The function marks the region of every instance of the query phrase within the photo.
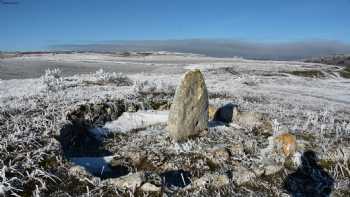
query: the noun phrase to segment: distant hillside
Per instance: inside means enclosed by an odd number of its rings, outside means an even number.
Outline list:
[[[326,56],[315,58],[313,58],[305,60],[305,62],[321,63],[325,64],[341,66],[348,67],[350,67],[350,55],[336,55],[332,56]]]
[[[163,51],[199,54],[214,57],[232,57],[236,56],[251,59],[278,60],[294,60],[307,59],[313,57],[325,56],[331,54],[350,54],[350,44],[333,41],[311,41],[289,42],[273,43],[253,42],[219,39],[186,39],[182,40],[172,40],[120,41],[113,41],[97,43],[56,45],[50,46],[50,50],[90,51],[97,52],[136,51]]]
[[[316,58],[312,58],[304,61],[307,62],[320,63],[324,64],[341,66],[343,67],[345,67],[340,70],[339,71],[340,76],[344,77],[345,78],[350,78],[350,55],[336,55],[332,56],[327,56]]]

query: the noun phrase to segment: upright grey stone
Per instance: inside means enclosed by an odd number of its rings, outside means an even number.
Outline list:
[[[189,137],[197,135],[202,131],[208,129],[208,94],[204,79],[202,74],[199,69],[186,72],[180,84],[176,90],[174,99],[172,104],[170,110],[168,121],[168,127],[169,135],[174,139],[178,141],[187,139]]]

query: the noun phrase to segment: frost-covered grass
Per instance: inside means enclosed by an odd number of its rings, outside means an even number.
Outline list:
[[[350,66],[348,66],[346,67],[340,71],[340,75],[345,78],[348,78],[349,80],[350,76]]]
[[[144,81],[137,81],[134,86],[134,91],[139,94],[146,94],[144,95],[151,94],[174,94],[175,92],[175,86],[173,86],[170,84],[164,81],[150,80],[146,80]]]
[[[121,73],[117,73],[113,72],[112,73],[106,72],[102,69],[99,70],[89,76],[88,80],[82,82],[84,82],[88,84],[97,84],[101,85],[106,84],[112,84],[118,86],[129,86],[133,84],[132,80],[125,75]]]
[[[42,81],[45,86],[46,84],[46,88],[50,91],[57,91],[64,88],[63,86],[64,86],[62,75],[62,73],[60,69],[59,69],[56,68],[51,70],[49,69],[46,70],[44,75],[42,77]]]

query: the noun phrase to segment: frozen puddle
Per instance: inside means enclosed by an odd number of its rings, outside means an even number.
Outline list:
[[[117,120],[106,122],[104,127],[86,128],[88,133],[82,136],[78,134],[79,128],[73,127],[64,132],[66,130],[61,130],[63,137],[65,133],[78,135],[77,139],[81,139],[74,144],[78,146],[76,147],[70,144],[67,145],[66,150],[68,150],[67,154],[72,156],[67,156],[70,161],[76,165],[80,166],[93,175],[103,179],[108,178],[114,178],[126,175],[130,172],[129,166],[122,165],[110,166],[114,156],[109,152],[104,150],[102,143],[109,133],[118,132],[126,133],[137,130],[141,132],[141,135],[149,135],[149,132],[153,134],[161,131],[153,128],[146,128],[153,125],[166,124],[169,112],[167,111],[161,111],[147,110],[149,111],[124,112]],[[89,143],[93,143],[97,147],[92,147]],[[89,147],[94,150],[90,152]],[[147,130],[145,134],[143,130]],[[70,138],[75,138],[71,136]]]
[[[101,143],[108,134],[112,132],[122,132],[124,133],[136,130],[145,129],[148,127],[153,125],[164,124],[168,121],[168,111],[156,111],[150,110],[148,111],[125,112],[116,120],[106,123],[103,127],[89,128],[88,130],[90,138],[89,138],[90,144],[91,143]],[[126,175],[131,171],[127,166],[117,166],[111,167],[110,163],[114,159],[112,153],[105,155],[92,155],[87,152],[87,154],[82,154],[81,156],[77,156],[69,157],[69,160],[76,165],[83,167],[87,171],[95,176],[99,177],[103,179],[108,178],[114,178]],[[151,128],[151,130],[147,130],[148,132],[152,131],[152,133],[159,131],[157,130],[153,131]]]
[[[112,160],[114,156],[107,156],[103,157],[74,157],[70,158],[70,161],[76,165],[83,167],[86,170],[93,175],[99,177],[103,179],[110,178],[115,178],[123,176],[128,174],[130,171],[127,167],[123,166],[117,166],[112,168],[109,164]]]
[[[104,157],[72,157],[71,156],[70,161],[75,164],[83,167],[93,174],[100,175],[104,173],[108,173],[112,171],[108,164],[110,163],[110,162],[113,158],[113,156],[108,156]]]

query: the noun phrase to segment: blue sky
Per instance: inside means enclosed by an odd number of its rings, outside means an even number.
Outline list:
[[[64,44],[76,44],[105,41],[120,40],[155,40],[201,38],[222,38],[258,42],[290,42],[308,40],[337,40],[343,42],[350,43],[350,0],[236,0],[112,0],[16,0],[20,3],[16,5],[0,5],[0,50],[45,50],[49,45]]]

